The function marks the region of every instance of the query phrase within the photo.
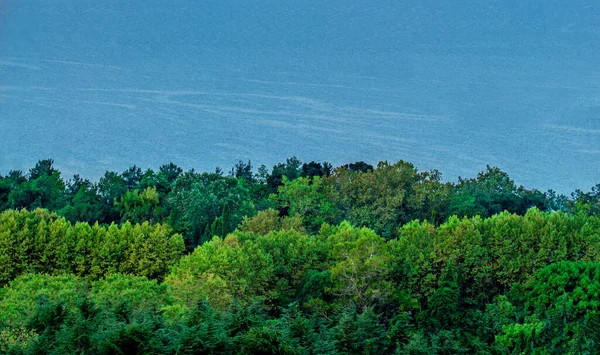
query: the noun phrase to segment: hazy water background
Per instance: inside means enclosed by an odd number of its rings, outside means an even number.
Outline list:
[[[121,171],[134,163],[148,169],[172,161],[184,167],[211,171],[217,166],[227,169],[240,158],[269,166],[294,154],[304,161],[325,160],[338,164],[354,161],[409,160],[422,169],[439,168],[447,180],[474,175],[488,164],[502,167],[521,185],[569,192],[577,188],[588,189],[600,180],[600,1],[419,1],[292,0],[288,1],[204,0],[187,1],[127,0],[0,0],[0,173],[29,168],[40,158],[51,157],[67,176],[77,172],[96,179],[106,170]]]

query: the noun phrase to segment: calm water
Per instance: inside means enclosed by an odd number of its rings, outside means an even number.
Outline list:
[[[253,163],[270,165],[294,154],[303,160],[326,160],[339,164],[351,161],[409,160],[422,169],[439,168],[447,179],[473,175],[489,164],[499,166],[525,186],[569,192],[577,188],[587,189],[600,181],[600,6],[597,1],[464,1],[458,2],[422,1],[358,1],[352,0],[284,1],[24,0],[0,0],[0,172],[31,167],[39,158],[52,157],[67,175],[78,172],[97,179],[107,169],[120,171],[134,163],[146,168],[172,161],[184,167],[205,170],[230,167],[239,159],[252,159]]]

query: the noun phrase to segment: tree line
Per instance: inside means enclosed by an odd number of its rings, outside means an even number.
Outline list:
[[[450,216],[487,217],[506,211],[521,215],[534,206],[543,211],[583,212],[597,216],[600,212],[600,183],[587,192],[578,190],[567,196],[551,191],[543,192],[518,186],[506,173],[497,168],[489,167],[472,178],[459,178],[457,183],[444,181],[439,171],[420,171],[410,163],[402,161],[395,163],[381,162],[375,166],[362,162],[351,163],[334,168],[331,164],[316,162],[304,163],[293,157],[275,165],[270,171],[263,165],[255,171],[250,162],[239,162],[226,174],[218,167],[214,173],[199,173],[193,170],[186,171],[172,163],[161,166],[157,171],[150,169],[144,171],[135,165],[120,173],[108,171],[96,183],[77,175],[66,181],[51,159],[41,160],[27,172],[11,171],[5,176],[0,175],[0,210],[45,208],[73,222],[99,223],[107,226],[113,223],[166,223],[183,236],[189,251],[216,235],[223,236],[233,231],[243,218],[269,208],[277,210],[281,216],[299,216],[308,232],[316,232],[322,223],[336,224],[347,221],[356,226],[371,228],[385,238],[395,238],[399,227],[413,220],[426,220],[438,226]]]
[[[289,159],[268,172],[263,166],[255,174],[249,162],[237,164],[228,174],[186,172],[172,164],[144,172],[134,166],[121,174],[109,172],[96,183],[76,177],[65,182],[50,160],[41,161],[27,173],[11,172],[0,180],[0,200],[6,210],[0,216],[0,352],[11,354],[491,354],[592,354],[600,352],[600,226],[598,186],[586,193],[577,190],[571,197],[519,187],[500,169],[490,168],[471,179],[460,179],[458,183],[444,182],[437,171],[420,172],[408,162],[380,163],[375,167],[361,162],[334,168],[326,164]]]

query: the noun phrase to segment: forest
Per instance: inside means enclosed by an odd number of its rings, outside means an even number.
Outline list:
[[[409,162],[351,163],[337,167],[325,162],[303,162],[293,157],[270,168],[240,161],[230,171],[199,172],[183,169],[172,163],[144,171],[135,165],[122,172],[108,171],[95,182],[78,175],[66,179],[50,159],[41,160],[27,172],[13,170],[0,177],[0,353],[19,354],[600,354],[600,183],[586,192],[577,190],[569,195],[518,186],[505,171],[489,166],[475,177],[446,182],[439,171],[421,171]]]

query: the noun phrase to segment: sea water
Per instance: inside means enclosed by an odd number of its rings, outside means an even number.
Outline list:
[[[269,166],[294,155],[304,161],[331,161],[334,165],[355,161],[408,160],[422,170],[438,168],[447,180],[473,176],[488,164],[506,170],[520,185],[569,193],[577,188],[587,190],[600,181],[600,4],[582,1],[410,1],[302,0],[279,1],[213,0],[189,1],[127,0],[0,0],[0,173],[32,167],[38,159],[51,157],[67,177],[75,173],[97,180],[106,170],[121,171],[133,164],[150,169],[172,161],[185,168],[211,172],[218,166],[226,170],[240,159]]]

